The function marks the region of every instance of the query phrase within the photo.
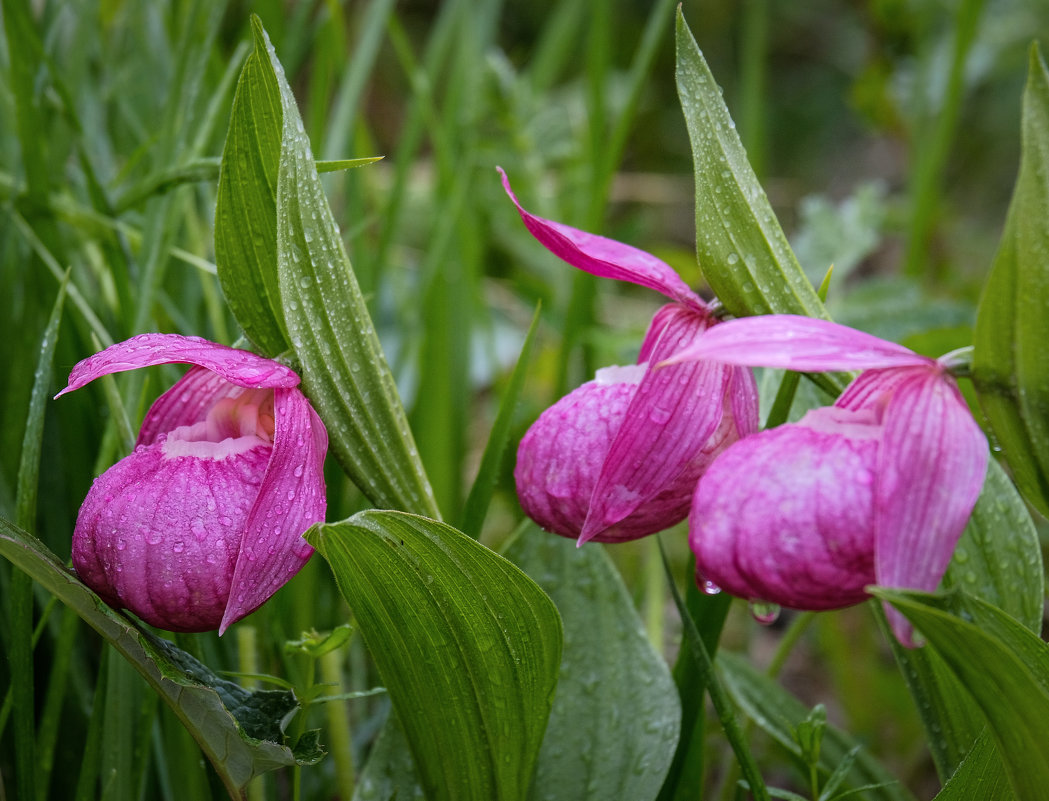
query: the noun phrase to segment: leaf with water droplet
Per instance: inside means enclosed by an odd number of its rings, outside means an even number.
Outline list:
[[[565,643],[558,691],[540,755],[532,798],[549,798],[561,801],[601,801],[616,798],[644,801],[657,796],[673,756],[680,723],[680,704],[665,660],[650,644],[629,594],[603,546],[594,542],[578,549],[573,541],[544,532],[530,524],[510,545],[505,554],[537,580],[558,606],[565,628]]]
[[[327,559],[379,670],[414,755],[418,775],[429,799],[525,800],[554,694],[561,655],[561,625],[557,610],[540,588],[514,565],[452,527],[426,518],[394,512],[366,511],[339,523],[320,525],[307,532],[306,539]]]

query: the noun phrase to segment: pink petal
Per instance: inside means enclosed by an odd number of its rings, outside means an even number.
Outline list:
[[[811,413],[799,423],[786,425],[741,440],[722,452],[698,483],[690,516],[690,544],[697,557],[697,574],[721,588],[742,598],[772,602],[788,607],[814,610],[844,607],[866,599],[865,588],[874,576],[873,547],[874,468],[877,458],[879,427],[869,423],[869,415],[860,416],[826,407]]]
[[[985,477],[988,458],[988,445],[952,379],[935,369],[913,374],[896,389],[885,412],[883,442],[878,471],[875,554],[877,583],[882,586],[930,591],[936,590],[975,504]],[[911,625],[888,605],[886,611],[897,638],[905,645],[913,645]]]
[[[674,364],[692,360],[712,360],[743,366],[758,366],[787,369],[805,372],[881,368],[932,364],[933,360],[919,355],[902,346],[826,320],[793,315],[765,315],[732,320],[716,325],[708,334],[666,360],[664,364]]]
[[[526,226],[536,239],[555,255],[574,267],[598,276],[632,283],[652,289],[695,310],[705,309],[706,305],[688,286],[671,267],[661,260],[643,251],[604,237],[584,232],[566,225],[541,218],[530,213],[521,206],[512,190],[507,176],[501,168],[497,168],[501,175],[504,188],[516,206]]]
[[[225,611],[243,526],[256,499],[271,454],[270,446],[260,446],[228,459],[165,458],[162,443],[138,448],[95,480],[80,510],[73,535],[72,562],[82,580],[113,606],[128,609],[146,622],[170,631],[205,631],[217,628]]]
[[[58,393],[57,397],[77,389],[104,375],[149,366],[171,363],[189,363],[209,369],[231,383],[248,388],[273,387],[296,387],[300,381],[298,375],[288,367],[250,352],[221,345],[201,338],[169,334],[146,333],[116,344],[79,362],[70,373],[68,386]]]
[[[323,466],[327,445],[326,430],[306,398],[296,389],[279,388],[274,390],[275,435],[271,458],[255,504],[246,522],[228,602],[219,630],[220,635],[232,624],[258,608],[303,567],[314,551],[301,536],[312,524],[323,521],[326,509],[326,499]]]
[[[192,425],[205,419],[211,407],[225,396],[233,396],[243,391],[241,387],[232,384],[222,377],[204,367],[192,367],[185,375],[157,399],[147,412],[139,432],[136,445],[149,445],[161,435],[184,425]]]
[[[879,415],[883,413],[890,397],[900,385],[917,375],[928,373],[929,364],[908,368],[888,368],[865,371],[852,382],[835,402],[836,407],[853,410],[874,409],[878,410]]]
[[[730,376],[729,368],[712,362],[697,362],[647,372],[631,402],[621,427],[609,449],[591,499],[588,516],[579,538],[580,544],[596,537],[603,531],[623,520],[674,482],[684,469],[700,455],[721,423],[725,411],[726,391]],[[709,319],[679,305],[672,319],[666,319],[661,338],[651,350],[653,360],[674,352],[704,332]],[[681,513],[688,507],[686,491]]]
[[[629,367],[608,368],[598,371],[597,378],[582,385],[546,409],[527,431],[519,444],[514,473],[518,497],[524,512],[546,530],[575,539],[582,529],[593,492],[609,447],[620,427],[646,368],[634,364]]]

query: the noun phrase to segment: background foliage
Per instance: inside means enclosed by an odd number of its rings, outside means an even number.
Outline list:
[[[534,244],[502,192],[494,167],[504,166],[523,201],[537,213],[655,251],[698,287],[692,149],[676,90],[673,2],[320,2],[4,2],[0,43],[0,456],[0,514],[31,532],[64,561],[77,511],[92,478],[127,451],[130,431],[178,368],[124,376],[50,403],[73,363],[106,344],[149,330],[185,332],[232,344],[240,335],[215,273],[217,177],[239,73],[253,46],[248,14],[258,13],[282,63],[317,160],[385,155],[376,165],[322,175],[322,184],[402,398],[440,515],[500,550],[521,522],[512,489],[512,447],[491,472],[493,499],[482,527],[465,502],[537,303],[540,319],[510,442],[545,406],[600,365],[631,361],[655,302],[649,293],[574,273]],[[979,294],[996,253],[1020,159],[1020,107],[1032,38],[1048,39],[1049,7],[1020,0],[737,2],[685,2],[682,10],[723,92],[750,161],[807,275],[816,285],[836,265],[826,309],[837,319],[935,356],[971,341]],[[175,714],[76,616],[2,560],[0,774],[10,798],[219,798],[224,792]],[[785,614],[769,628],[754,623],[743,604],[692,596],[705,637],[724,625],[721,648],[745,660],[725,689],[749,716],[753,747],[769,783],[803,792],[808,785],[806,757],[793,734],[812,705],[824,703],[831,723],[819,769],[829,777],[855,741],[865,745],[854,783],[901,780],[869,797],[931,797],[964,755],[928,737],[870,606],[812,617]],[[214,670],[273,675],[305,696],[353,694],[380,683],[360,636],[322,653],[303,632],[336,630],[349,615],[326,564],[317,558],[273,600],[227,635],[175,636],[175,643]],[[624,577],[621,589],[602,555],[576,565],[552,542],[547,573],[525,568],[560,606],[593,585],[608,610],[634,606],[648,640],[673,663],[681,637],[653,540],[605,549]],[[318,727],[331,755],[314,767],[287,767],[252,786],[257,797],[347,798],[367,753],[389,747],[390,733],[374,744],[391,702],[378,694],[314,705],[293,725],[299,735]],[[735,775],[727,745],[685,709],[705,771],[703,797],[731,797]],[[328,519],[340,520],[371,505],[331,461]],[[563,613],[566,664],[587,666],[585,639],[593,634]],[[17,741],[33,740],[35,785],[15,785]],[[663,536],[675,576],[688,574],[684,529]],[[366,767],[357,785],[361,797],[387,797],[391,780]],[[579,668],[579,699],[591,680],[631,687],[622,675],[590,674]],[[646,697],[658,737],[674,714]],[[37,627],[33,653],[18,654],[26,620]],[[1013,507],[984,511],[987,530]],[[623,633],[641,663],[653,652]],[[592,579],[574,586],[563,577],[569,569]],[[1038,610],[1023,609],[1024,625],[1037,627]],[[39,436],[39,482],[30,470]],[[966,569],[956,565],[953,583],[965,587]],[[921,681],[923,666],[913,664],[906,681]],[[986,636],[1020,637],[1005,625]],[[286,331],[265,346],[279,351]]]

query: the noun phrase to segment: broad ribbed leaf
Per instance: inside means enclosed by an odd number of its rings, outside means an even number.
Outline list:
[[[674,754],[681,717],[680,702],[666,663],[647,639],[639,617],[619,575],[603,547],[594,543],[578,549],[571,540],[546,533],[530,525],[509,547],[505,554],[537,581],[558,606],[564,625],[564,647],[558,691],[542,747],[531,798],[546,801],[601,801],[618,798],[640,801],[656,798]]]
[[[298,109],[275,52],[257,17],[252,17],[255,50],[242,75],[237,99],[251,106],[236,113],[231,130],[236,148],[228,157],[240,166],[229,166],[228,205],[223,212],[230,225],[243,225],[243,231],[222,228],[216,238],[231,249],[228,272],[235,277],[226,292],[244,330],[271,349],[283,347],[272,325],[265,323],[267,305],[276,321],[282,321],[300,367],[302,386],[328,428],[331,450],[354,483],[374,505],[439,516],[433,495],[421,465],[399,396],[325,196]],[[240,303],[252,307],[241,316]]]
[[[526,798],[550,711],[561,657],[562,626],[555,606],[539,587],[513,564],[446,524],[400,512],[364,511],[340,523],[317,526],[306,535],[309,542],[327,559],[378,668],[411,747],[419,777],[430,800],[450,799],[488,801]]]
[[[703,274],[724,306],[736,316],[773,313],[791,313],[816,317],[827,317],[823,305],[795,257],[749,161],[717,85],[679,9],[676,32],[678,93],[692,145],[695,172],[697,253]]]
[[[985,716],[1013,790],[1019,799],[1042,799],[1049,797],[1049,761],[1045,757],[1045,726],[1049,716],[1049,646],[1013,618],[994,607],[957,591],[940,596],[880,589],[875,593],[903,613],[928,642],[925,647],[934,649],[954,673]]]
[[[794,731],[811,711],[777,683],[755,669],[747,661],[736,655],[722,651],[717,658],[719,673],[727,690],[735,702],[757,725],[794,755],[801,758],[801,749],[793,735]],[[868,752],[861,748],[843,783],[843,788],[856,788],[868,785],[881,785],[865,792],[864,798],[886,801],[913,801],[913,796]],[[820,752],[820,769],[829,775],[836,769],[847,753],[859,744],[846,733],[829,724],[824,731]]]
[[[250,692],[229,681],[216,677],[204,666],[169,643],[146,634],[109,608],[97,595],[68,571],[40,541],[0,516],[0,553],[77,613],[127,659],[175,713],[213,765],[232,797],[240,799],[250,779],[276,768],[316,762],[322,754],[312,741],[309,751],[293,750],[282,744],[281,722],[297,705],[292,693],[285,691],[262,691]]]
[[[943,581],[944,587],[957,587],[1005,611],[1033,631],[1040,631],[1043,596],[1043,572],[1037,532],[1022,499],[1000,466],[992,460],[989,464],[984,486],[969,522],[958,544]],[[964,688],[936,651],[931,649],[904,649],[890,636],[890,641],[908,686],[914,696],[928,736],[929,749],[942,778],[951,776],[971,748],[984,725],[983,718]]]
[[[979,398],[1022,493],[1042,514],[1049,515],[1049,352],[1044,345],[1049,338],[1049,215],[1049,74],[1036,46],[1032,44],[1027,85],[1023,102],[1020,168],[999,249],[980,304],[974,336],[973,376]]]

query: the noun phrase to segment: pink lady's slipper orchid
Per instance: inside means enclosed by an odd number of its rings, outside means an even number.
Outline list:
[[[326,428],[298,388],[299,375],[275,361],[194,337],[146,333],[110,347],[76,364],[61,396],[109,373],[175,362],[195,365],[170,389],[159,398],[145,416],[134,451],[95,480],[80,511],[73,535],[72,562],[79,576],[114,608],[127,608],[148,623],[172,631],[224,630],[263,604],[306,563],[313,551],[300,535],[312,524],[324,520],[326,501],[322,468],[327,446]]]
[[[980,493],[988,460],[988,445],[945,365],[890,342],[827,321],[786,315],[772,315],[728,321],[667,362],[676,363],[691,359],[718,360],[728,364],[784,368],[799,371],[864,370],[833,405],[808,412],[799,422],[761,432],[728,448],[698,483],[690,517],[690,544],[697,557],[697,577],[744,598],[811,610],[840,608],[865,600],[867,585],[935,591]],[[913,646],[911,627],[896,611],[886,608],[895,633],[902,643]]]
[[[704,360],[658,370],[649,368],[701,339],[716,322],[703,300],[664,262],[635,248],[532,215],[519,205],[503,172],[503,184],[530,232],[551,252],[573,266],[597,276],[626,281],[653,289],[674,301],[656,312],[641,348],[637,365],[599,370],[596,378],[570,393],[541,414],[520,442],[515,473],[518,495],[525,512],[545,529],[585,542],[592,539],[607,542],[631,540],[663,530],[685,518],[696,481],[725,447],[757,429],[757,393],[750,370]]]

